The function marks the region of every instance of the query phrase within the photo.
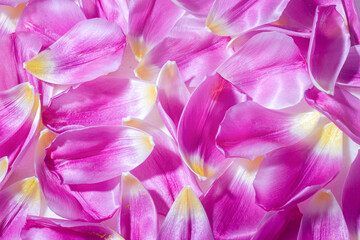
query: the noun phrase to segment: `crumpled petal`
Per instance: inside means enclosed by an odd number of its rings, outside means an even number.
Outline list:
[[[32,74],[38,78],[47,82],[57,84],[74,84],[92,80],[102,75],[116,70],[120,65],[126,42],[125,37],[120,27],[116,24],[103,19],[96,18],[82,21],[78,23],[47,49],[43,51],[28,61],[24,63],[24,67]]]
[[[36,151],[35,164],[36,175],[38,176],[42,191],[45,197],[47,205],[53,212],[62,217],[70,219],[88,221],[100,221],[112,217],[115,212],[120,205],[119,201],[120,185],[117,178],[109,180],[109,181],[96,184],[72,185],[61,184],[61,181],[57,174],[49,170],[44,161],[45,155],[45,148],[48,147],[55,137],[55,134],[46,129],[41,132]]]
[[[130,172],[138,178],[151,195],[154,201],[157,210],[159,214],[166,216],[176,197],[185,186],[190,186],[198,198],[203,194],[196,180],[196,177],[186,165],[179,155],[178,148],[176,144],[169,136],[159,129],[143,121],[136,119],[124,119],[124,125],[140,129],[151,135],[155,144],[153,151],[145,161]]]
[[[252,184],[259,166],[262,160],[262,157],[252,161],[245,159],[237,159],[232,162],[225,171],[212,185],[202,200],[202,203],[209,219],[215,239],[232,239],[241,240],[250,239],[255,232],[258,225],[266,212],[255,203],[255,192]]]
[[[136,57],[141,59],[158,43],[167,35],[178,20],[184,13],[184,11],[169,0],[128,0],[129,15],[128,36],[127,34],[128,40]]]
[[[305,94],[305,98],[309,105],[310,105],[322,113],[326,116],[332,121],[345,133],[354,141],[360,145],[360,100],[356,97],[347,91],[339,87],[336,87],[334,96],[325,93],[320,91],[315,88],[308,90]]]
[[[219,125],[228,109],[238,103],[245,101],[246,96],[236,90],[232,84],[217,74],[209,77],[203,82],[199,86],[193,93],[181,116],[178,128],[178,142],[180,151],[183,158],[188,165],[198,176],[207,178],[213,176],[226,162],[225,157],[215,145],[215,138]]]
[[[18,31],[29,31],[35,33],[39,37],[44,48],[46,48],[51,45],[56,41],[63,35],[79,22],[86,19],[85,16],[79,7],[73,0],[64,0],[60,1],[56,0],[38,0],[34,1],[30,1],[26,7],[20,19],[16,29]]]
[[[123,240],[125,239],[111,229],[96,224],[85,222],[81,222],[65,220],[38,217],[34,216],[29,216],[26,221],[26,223],[21,233],[21,240],[63,240],[67,239],[76,240]]]
[[[89,126],[104,125],[120,125],[122,118],[130,116],[139,118],[143,118],[151,111],[156,99],[156,89],[154,85],[145,82],[111,77],[102,77],[93,81],[81,84],[80,86],[74,87],[54,97],[51,101],[48,107],[43,113],[43,122],[47,127],[56,132],[62,132],[68,130]]]
[[[181,114],[184,108],[190,97],[190,93],[182,79],[180,72],[176,64],[176,62],[168,61],[162,68],[159,74],[157,83],[158,99],[158,104],[157,104],[159,112],[164,122],[174,139],[177,139],[177,129]]]
[[[252,159],[272,151],[279,148],[294,144],[303,139],[311,133],[317,125],[321,114],[317,111],[312,111],[295,114],[277,111],[265,108],[255,102],[247,101],[236,105],[232,107],[226,112],[225,116],[220,125],[219,131],[216,138],[217,145],[224,151],[226,157],[242,157],[248,159]]]
[[[180,6],[186,10],[188,12],[194,15],[201,17],[206,17],[208,14],[214,1],[215,0],[172,0],[174,3]]]
[[[308,63],[310,75],[314,85],[321,90],[333,94],[334,92],[335,84],[341,69],[346,59],[349,52],[351,43],[350,40],[350,36],[345,21],[340,13],[336,9],[336,5],[332,5],[328,6],[318,6],[316,13],[309,47],[308,58]]]
[[[360,86],[360,45],[356,45],[351,47],[349,53],[345,62],[341,70],[337,81],[337,85],[353,87],[355,87],[359,88]]]
[[[157,214],[155,206],[153,201],[149,193],[139,181],[139,180],[129,173],[123,173],[121,180],[121,189],[122,189],[120,214],[119,221],[119,233],[127,239],[130,240],[151,240],[156,239],[158,228]]]
[[[233,50],[225,48],[231,39],[227,37],[219,37],[207,31],[204,27],[204,21],[205,20],[188,15],[179,20],[169,35],[149,52],[140,62],[135,71],[136,75],[142,79],[149,81],[155,81],[161,69],[166,62],[170,60],[176,62],[184,80],[189,87],[196,87],[203,81],[206,76],[214,74],[217,67],[231,55],[232,51]]]
[[[332,123],[328,123],[317,131],[311,136],[303,141],[291,146],[282,148],[274,151],[264,158],[254,181],[254,185],[256,193],[256,197],[259,204],[268,210],[275,210],[296,204],[301,201],[307,198],[320,189],[334,178],[341,168],[343,155],[342,149],[343,143],[343,133]]]
[[[0,193],[0,239],[4,240],[9,239],[20,239],[20,234],[21,230],[24,225],[28,214],[39,215],[40,213],[41,198],[41,194],[37,178],[35,177],[31,177],[17,182],[4,189]]]
[[[66,131],[58,136],[46,150],[45,163],[49,169],[56,172],[64,184],[83,184],[96,183],[108,180],[121,175],[122,172],[128,172],[143,162],[149,155],[152,152],[154,144],[151,136],[139,130],[122,126],[97,126],[74,130]]]
[[[307,70],[306,63],[293,39],[285,34],[274,32],[264,32],[256,35],[246,42],[240,50],[219,67],[217,71],[221,76],[228,80],[251,97],[256,102],[268,108],[277,109],[293,106],[303,98],[303,94],[306,89],[310,87],[311,81]]]
[[[233,36],[238,35],[258,26],[278,20],[286,6],[290,0],[219,0],[215,0],[207,18],[206,25],[213,33],[223,36]]]
[[[214,239],[209,221],[204,209],[200,201],[193,192],[190,187],[184,187],[184,189],[180,192],[166,217],[158,233],[157,240],[179,239],[186,240],[200,240],[205,239],[210,240]]]
[[[0,3],[0,38],[5,35],[14,32],[18,23],[20,17],[25,7],[25,4],[20,4],[16,7],[7,6],[1,5],[1,0]]]
[[[349,235],[345,220],[340,207],[337,202],[330,190],[323,190],[316,194],[307,208],[302,219],[299,231],[298,238],[300,240],[327,239],[349,239]]]

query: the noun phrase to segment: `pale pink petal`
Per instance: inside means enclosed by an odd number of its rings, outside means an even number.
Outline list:
[[[18,23],[20,17],[25,7],[25,4],[20,4],[16,7],[6,6],[0,4],[0,38],[5,35],[11,33],[15,32],[16,27]]]
[[[200,17],[206,17],[208,14],[214,1],[215,0],[172,0],[174,3],[180,6],[190,13]]]

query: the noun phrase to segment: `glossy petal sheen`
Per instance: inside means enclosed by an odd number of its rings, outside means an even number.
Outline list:
[[[289,1],[290,0],[219,0],[215,0],[207,18],[206,25],[214,34],[225,36],[234,36],[261,25],[275,21],[279,18]]]
[[[141,81],[132,80],[109,77],[101,77],[100,79],[85,83],[77,87],[73,87],[52,99],[48,107],[43,113],[43,121],[46,126],[56,132],[62,132],[66,130],[79,128],[87,126],[106,125],[120,125],[122,118],[130,116],[141,118],[145,117],[151,110],[155,102],[156,96],[156,91],[155,86]]]
[[[317,125],[318,121],[320,117],[320,113],[316,111],[296,114],[291,114],[268,109],[261,106],[254,102],[247,101],[234,106],[227,111],[223,120],[220,125],[216,140],[218,145],[224,152],[226,157],[243,157],[249,159],[253,159],[258,156],[262,155],[279,148],[293,144],[300,141],[311,133]]]
[[[117,24],[109,22],[103,19],[90,19],[79,22],[51,46],[24,64],[25,68],[36,77],[47,82],[58,84],[72,84],[84,82],[94,79],[102,75],[116,70],[120,65],[125,45],[125,37],[121,29]]]
[[[121,187],[122,191],[121,200],[121,205],[119,223],[119,231],[122,236],[129,240],[151,240],[156,239],[158,228],[158,222],[156,209],[153,201],[149,193],[139,181],[132,175],[126,173],[122,175],[122,183]]]
[[[311,81],[306,68],[306,64],[297,46],[292,38],[283,34],[275,32],[259,33],[253,37],[243,45],[243,47],[224,63],[217,70],[220,75],[231,82],[237,87],[246,93],[256,102],[268,108],[277,109],[292,106],[299,102],[303,97],[304,90],[311,86]]]
[[[262,157],[252,161],[244,159],[234,161],[218,179],[217,178],[203,198],[202,203],[210,221],[215,239],[241,240],[250,239],[255,232],[258,225],[266,212],[255,203],[255,192],[252,184],[261,161]]]
[[[215,0],[172,0],[174,3],[180,6],[186,10],[188,12],[197,16],[203,17],[208,15],[208,11],[209,12],[214,1]]]
[[[349,239],[349,235],[345,220],[340,207],[337,202],[330,190],[323,190],[316,194],[307,208],[302,219],[298,237],[299,240],[305,240],[322,239],[326,240],[337,239]]]
[[[120,126],[98,126],[68,131],[63,133],[56,138],[46,152],[45,162],[49,169],[55,171],[61,178],[63,183],[70,184],[83,184],[96,183],[108,180],[118,176],[123,172],[128,172],[143,162],[149,155],[153,148],[154,144],[151,136],[141,131],[131,128]]]
[[[345,62],[342,68],[337,81],[337,84],[343,86],[357,87],[358,89],[360,86],[360,45],[356,45],[351,47],[349,53]]]
[[[335,83],[348,54],[350,49],[350,36],[347,29],[345,21],[339,12],[337,12],[335,4],[328,6],[319,6],[317,9],[309,47],[308,60],[309,69],[312,80],[315,86],[321,90],[330,93],[334,92]]]
[[[32,216],[27,218],[26,223],[21,233],[21,239],[24,240],[71,240],[125,240],[121,236],[114,231],[108,228],[95,224],[85,222],[81,222],[65,220],[46,218]]]
[[[179,194],[165,219],[161,227],[156,240],[166,240],[170,239],[177,240],[200,240],[205,239],[210,240],[214,239],[209,222],[208,218],[200,201],[189,187],[185,187]]]
[[[217,74],[206,79],[193,93],[189,101],[184,110],[179,123],[178,132],[178,141],[181,154],[188,165],[195,173],[202,177],[211,177],[221,168],[226,161],[224,156],[215,145],[215,137],[220,123],[224,116],[226,111],[232,106],[245,100],[245,96],[236,90],[232,84]]]

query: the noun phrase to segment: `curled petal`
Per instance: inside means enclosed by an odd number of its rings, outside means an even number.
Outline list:
[[[354,0],[345,0],[343,1],[346,14],[348,21],[347,20],[348,23],[349,31],[351,35],[352,45],[356,45],[360,44],[360,19],[359,10],[360,4],[358,1]]]
[[[316,11],[312,33],[310,41],[308,56],[308,63],[310,75],[313,82],[316,87],[325,92],[333,94],[336,81],[339,75],[341,69],[345,61],[350,49],[350,37],[345,21],[340,13],[336,9],[336,5],[332,5],[328,6],[319,6]]]
[[[323,190],[316,194],[307,208],[302,219],[298,236],[299,240],[326,239],[349,239],[349,235],[345,220],[340,207],[337,202],[330,190]]]
[[[190,187],[185,187],[179,194],[176,199],[165,219],[159,231],[157,238],[159,240],[177,239],[190,240],[198,240],[205,239],[210,240],[214,239],[211,228],[208,218],[200,201],[193,192]]]
[[[28,61],[24,63],[24,67],[32,74],[38,78],[47,82],[57,84],[75,84],[92,80],[102,75],[116,70],[120,65],[125,45],[126,44],[125,37],[121,29],[117,24],[109,22],[103,19],[96,18],[82,21],[77,24],[47,49]]]
[[[345,62],[342,68],[337,81],[337,84],[343,86],[355,87],[359,88],[360,86],[360,45],[356,45],[351,47],[349,53]]]
[[[103,77],[90,82],[84,83],[77,87],[73,87],[52,99],[48,107],[43,113],[43,121],[46,126],[56,132],[62,132],[70,129],[74,129],[88,126],[105,125],[120,125],[122,118],[130,116],[141,118],[145,117],[150,111],[155,103],[156,95],[156,90],[154,85],[140,81],[122,79],[111,77]]]

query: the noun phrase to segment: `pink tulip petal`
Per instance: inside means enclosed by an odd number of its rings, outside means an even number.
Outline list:
[[[175,62],[168,61],[162,68],[159,74],[157,85],[158,95],[158,108],[163,120],[174,139],[177,139],[177,128],[183,109],[188,101],[190,97],[190,93],[183,81],[179,70]]]
[[[7,156],[0,158],[0,184],[6,176],[8,171],[9,165],[9,164]]]
[[[199,86],[193,93],[189,101],[184,110],[179,123],[178,130],[178,141],[180,151],[185,161],[192,170],[201,177],[212,177],[226,162],[225,157],[215,145],[215,138],[219,125],[228,109],[238,103],[242,102],[246,99],[245,95],[238,92],[232,84],[217,74],[208,78],[203,82]]]
[[[324,190],[315,195],[315,196],[306,210],[302,219],[298,236],[298,240],[329,239],[350,239],[347,227],[341,209],[333,195],[329,190]]]
[[[214,1],[215,0],[172,0],[173,2],[183,8],[188,12],[194,15],[201,17],[206,17],[208,14]]]
[[[173,140],[166,134],[159,129],[143,121],[135,119],[124,119],[124,125],[140,129],[146,132],[152,136],[155,144],[153,151],[145,161],[130,172],[136,176],[150,193],[154,201],[156,207],[159,214],[166,216],[176,197],[185,186],[190,186],[193,190],[197,197],[202,196],[202,192],[196,180],[195,176],[180,157],[177,146]]]
[[[20,17],[25,7],[25,4],[20,4],[16,7],[7,6],[1,5],[1,0],[0,2],[0,15],[1,13],[0,20],[0,38],[5,35],[11,33],[15,32],[16,27],[18,23]]]
[[[167,35],[181,16],[183,15],[184,11],[169,0],[129,0],[128,3],[129,11],[128,40],[136,57],[141,59],[158,43]]]
[[[0,193],[0,239],[10,239],[20,239],[20,233],[22,228],[26,221],[26,217],[28,214],[39,215],[40,213],[40,206],[41,194],[39,186],[38,181],[35,177],[31,177],[15,183],[4,189]]]
[[[360,20],[359,9],[360,5],[359,1],[355,0],[344,0],[343,2],[347,18],[348,25],[351,36],[352,45],[356,45],[360,44]]]
[[[333,179],[339,171],[342,165],[342,132],[332,123],[328,123],[321,129],[308,139],[291,146],[282,148],[271,153],[265,158],[261,165],[255,180],[254,185],[256,192],[256,197],[259,204],[268,210],[280,209],[286,206],[293,205],[307,198]]]
[[[120,126],[99,126],[67,131],[58,136],[46,150],[45,162],[49,169],[56,172],[64,184],[83,184],[96,183],[108,180],[118,176],[123,172],[128,172],[143,162],[149,155],[152,151],[154,144],[151,136],[141,131],[131,128]]]
[[[347,29],[345,21],[340,13],[336,9],[336,5],[332,5],[328,6],[319,6],[316,11],[308,55],[308,62],[310,75],[314,85],[321,90],[332,94],[334,91],[335,84],[341,69],[345,61],[350,49],[350,36]]]
[[[182,75],[185,82],[191,87],[195,87],[204,80],[205,76],[214,74],[217,67],[230,56],[232,50],[226,48],[230,38],[226,37],[219,37],[212,34],[204,28],[204,20],[190,16],[185,16],[177,23],[169,35],[148,53],[140,62],[135,71],[138,77],[148,81],[155,81],[163,65],[170,60],[175,61]]]
[[[317,125],[320,117],[320,113],[316,111],[296,114],[292,114],[268,109],[261,106],[254,102],[249,102],[238,103],[227,111],[223,120],[220,125],[220,128],[216,138],[217,144],[224,152],[226,157],[241,157],[249,159],[253,159],[276,149],[296,143],[303,139],[311,133]]]
[[[103,77],[90,82],[84,83],[79,86],[71,88],[65,92],[53,98],[48,107],[43,113],[43,121],[45,125],[55,132],[62,132],[71,129],[81,128],[86,126],[105,125],[120,125],[122,118],[130,116],[134,117],[143,118],[150,112],[155,102],[156,96],[156,91],[155,86],[144,82],[110,77]]]
[[[57,84],[75,84],[92,80],[102,75],[116,70],[120,65],[126,42],[125,37],[121,29],[117,24],[109,22],[103,19],[89,19],[78,23],[52,45],[47,49],[43,51],[30,60],[24,63],[24,67],[32,74],[38,78],[47,82]]]
[[[289,0],[234,0],[230,1],[224,0],[215,0],[207,18],[206,25],[213,33],[223,36],[231,36],[238,35],[251,29],[264,24],[270,23],[279,19]]]
[[[179,194],[166,217],[161,227],[156,240],[180,239],[185,240],[201,240],[203,239],[210,240],[214,239],[209,221],[204,209],[200,201],[193,192],[190,187],[185,187]]]
[[[21,233],[21,239],[24,240],[78,240],[125,240],[121,236],[114,231],[108,228],[106,228],[97,224],[90,223],[56,219],[36,217],[34,216],[29,216],[26,221],[26,223]]]
[[[298,48],[291,37],[275,32],[264,32],[256,35],[244,44],[242,48],[224,63],[217,70],[220,75],[231,82],[237,87],[246,93],[256,102],[268,108],[278,109],[294,105],[302,100],[304,91],[311,86],[311,81],[306,68],[306,64]]]
[[[255,232],[258,225],[266,212],[255,203],[255,191],[252,184],[261,161],[263,157],[261,157],[254,161],[243,159],[235,160],[218,179],[217,178],[203,198],[202,203],[210,221],[215,239],[234,239],[241,240],[250,239]]]
[[[350,49],[349,54],[340,72],[337,82],[338,85],[344,86],[355,87],[359,88],[360,86],[360,45],[356,45],[358,46],[352,46]]]
[[[22,3],[29,1],[27,0],[0,0],[0,5],[6,5],[10,6],[15,7]]]
[[[307,91],[305,95],[306,95],[306,101],[313,107],[322,113],[326,116],[332,121],[345,133],[354,141],[360,145],[360,100],[345,90],[339,87],[336,87],[334,96],[329,95],[314,88]]]
[[[302,217],[302,215],[297,207],[295,207],[289,210],[271,211],[267,213],[260,224],[258,229],[256,233],[251,240],[297,240],[297,237]]]
[[[53,172],[49,170],[44,161],[45,155],[45,148],[48,147],[55,137],[55,135],[48,130],[44,130],[41,134],[38,143],[36,155],[36,164],[35,166],[37,175],[48,206],[56,214],[65,218],[78,220],[79,219],[86,221],[98,221],[110,218],[115,212],[119,206],[119,182],[117,178],[102,183],[81,185],[69,185],[61,184],[60,178]]]
[[[156,239],[158,229],[157,214],[155,206],[153,201],[149,193],[139,181],[133,175],[126,173],[122,175],[121,187],[122,191],[121,200],[120,218],[119,221],[119,231],[122,236],[129,240],[151,240]]]

